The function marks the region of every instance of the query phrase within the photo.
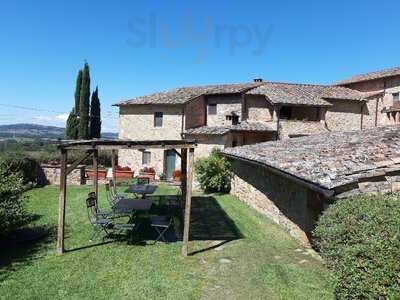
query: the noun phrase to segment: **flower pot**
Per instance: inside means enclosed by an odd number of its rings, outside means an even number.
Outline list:
[[[98,170],[97,173],[98,179],[104,179],[106,178],[107,170]],[[90,179],[94,179],[95,171],[93,170],[86,170],[86,177]]]
[[[134,174],[134,171],[117,170],[115,172],[116,179],[129,179],[133,178]]]
[[[155,173],[146,172],[140,171],[139,173],[139,177],[145,178],[149,178],[150,181],[154,181],[155,179]]]

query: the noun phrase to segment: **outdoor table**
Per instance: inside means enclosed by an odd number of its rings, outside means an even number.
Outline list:
[[[134,184],[136,185],[132,185],[124,192],[129,193],[138,194],[142,196],[142,198],[145,198],[146,194],[150,194],[154,193],[157,187],[158,186],[152,185],[140,185]]]

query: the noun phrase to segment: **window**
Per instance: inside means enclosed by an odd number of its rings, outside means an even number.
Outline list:
[[[208,114],[211,115],[216,115],[217,113],[217,104],[208,104]]]
[[[279,111],[279,115],[280,119],[288,119],[288,120],[292,118],[292,108],[290,107],[281,107],[281,109]]]
[[[393,96],[393,101],[400,101],[400,94],[398,93],[394,93],[392,94]]]
[[[149,165],[151,162],[151,152],[147,151],[143,151],[142,154],[142,165]]]
[[[154,127],[162,127],[163,123],[163,113],[161,112],[155,112],[154,115]]]

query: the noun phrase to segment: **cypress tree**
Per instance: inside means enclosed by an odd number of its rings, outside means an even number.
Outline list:
[[[90,137],[93,138],[100,138],[101,136],[101,120],[100,105],[100,101],[98,95],[98,87],[96,87],[96,89],[92,94],[90,108]]]
[[[79,119],[79,139],[85,139],[89,138],[89,115],[90,93],[90,79],[89,64],[85,63],[82,73],[82,83],[80,92]]]
[[[66,124],[65,133],[65,138],[74,140],[78,139],[79,120],[76,113],[74,107],[68,117]]]
[[[77,77],[76,83],[75,96],[75,113],[78,114],[79,114],[80,104],[80,97],[82,82],[82,70],[79,70]]]

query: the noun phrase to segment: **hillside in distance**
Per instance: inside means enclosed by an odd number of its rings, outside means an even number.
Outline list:
[[[36,124],[20,123],[18,124],[0,125],[0,138],[49,138],[51,139],[64,138],[64,131],[65,129],[61,127],[40,125]],[[111,139],[117,139],[118,134],[110,132],[102,132],[102,138]]]

